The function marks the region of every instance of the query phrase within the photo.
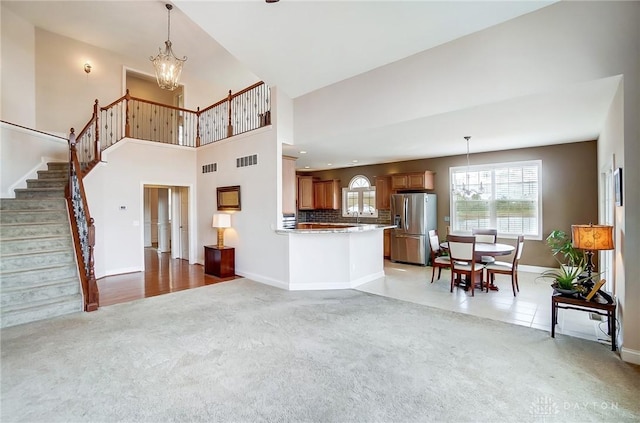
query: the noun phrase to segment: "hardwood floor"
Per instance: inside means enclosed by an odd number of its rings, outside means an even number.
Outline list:
[[[204,274],[204,265],[190,265],[187,260],[172,259],[170,253],[158,253],[155,248],[145,248],[145,271],[104,277],[97,281],[100,297],[100,306],[106,306],[164,294],[177,291],[233,280],[236,277],[222,278]]]

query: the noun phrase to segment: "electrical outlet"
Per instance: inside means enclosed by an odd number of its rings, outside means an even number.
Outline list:
[[[445,222],[450,222],[450,218],[449,216],[445,216],[444,219]]]

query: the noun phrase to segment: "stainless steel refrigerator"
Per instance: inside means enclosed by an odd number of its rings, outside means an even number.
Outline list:
[[[406,193],[404,194],[392,194],[391,199],[391,215],[392,223],[396,226],[391,232],[390,252],[392,261],[403,262],[422,265],[427,265],[429,257],[429,246],[428,231],[437,228],[437,203],[435,194],[417,193]]]

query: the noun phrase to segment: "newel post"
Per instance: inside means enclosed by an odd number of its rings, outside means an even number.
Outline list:
[[[90,218],[88,226],[89,261],[88,259],[87,278],[88,292],[85,310],[88,312],[97,310],[99,305],[99,294],[96,281],[94,267],[94,257],[95,235],[94,219]]]
[[[129,89],[126,90],[125,99],[125,136],[126,138],[130,138],[130,129],[129,110],[129,101],[131,97],[130,94]]]
[[[200,113],[200,108],[198,105],[196,113],[196,141],[195,146],[199,148],[201,140],[200,135],[200,117],[201,111]]]
[[[72,192],[72,181],[71,174],[72,176],[73,158],[73,153],[76,148],[76,140],[75,129],[70,127],[69,142],[69,159],[68,182],[68,193],[67,198],[71,198]]]
[[[98,99],[96,99],[94,103],[94,107],[93,114],[95,121],[95,137],[94,142],[95,154],[96,162],[100,162],[101,158],[100,143],[98,113]]]
[[[232,92],[233,91],[229,90],[228,99],[228,122],[227,133],[227,137],[229,137],[233,136],[232,115]]]

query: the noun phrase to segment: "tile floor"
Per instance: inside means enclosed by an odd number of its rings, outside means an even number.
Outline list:
[[[501,290],[487,292],[476,290],[474,297],[460,288],[454,287],[453,293],[450,292],[450,272],[444,268],[440,279],[430,283],[433,268],[397,263],[385,260],[385,277],[359,286],[358,290],[438,308],[525,326],[549,332],[551,319],[551,300],[552,288],[547,280],[537,278],[539,274],[520,271],[519,276],[520,293],[514,298],[511,286],[510,276],[496,274],[496,284]],[[556,333],[568,335],[601,342],[609,342],[606,319],[599,321],[590,320],[588,312],[572,310],[559,310]]]

